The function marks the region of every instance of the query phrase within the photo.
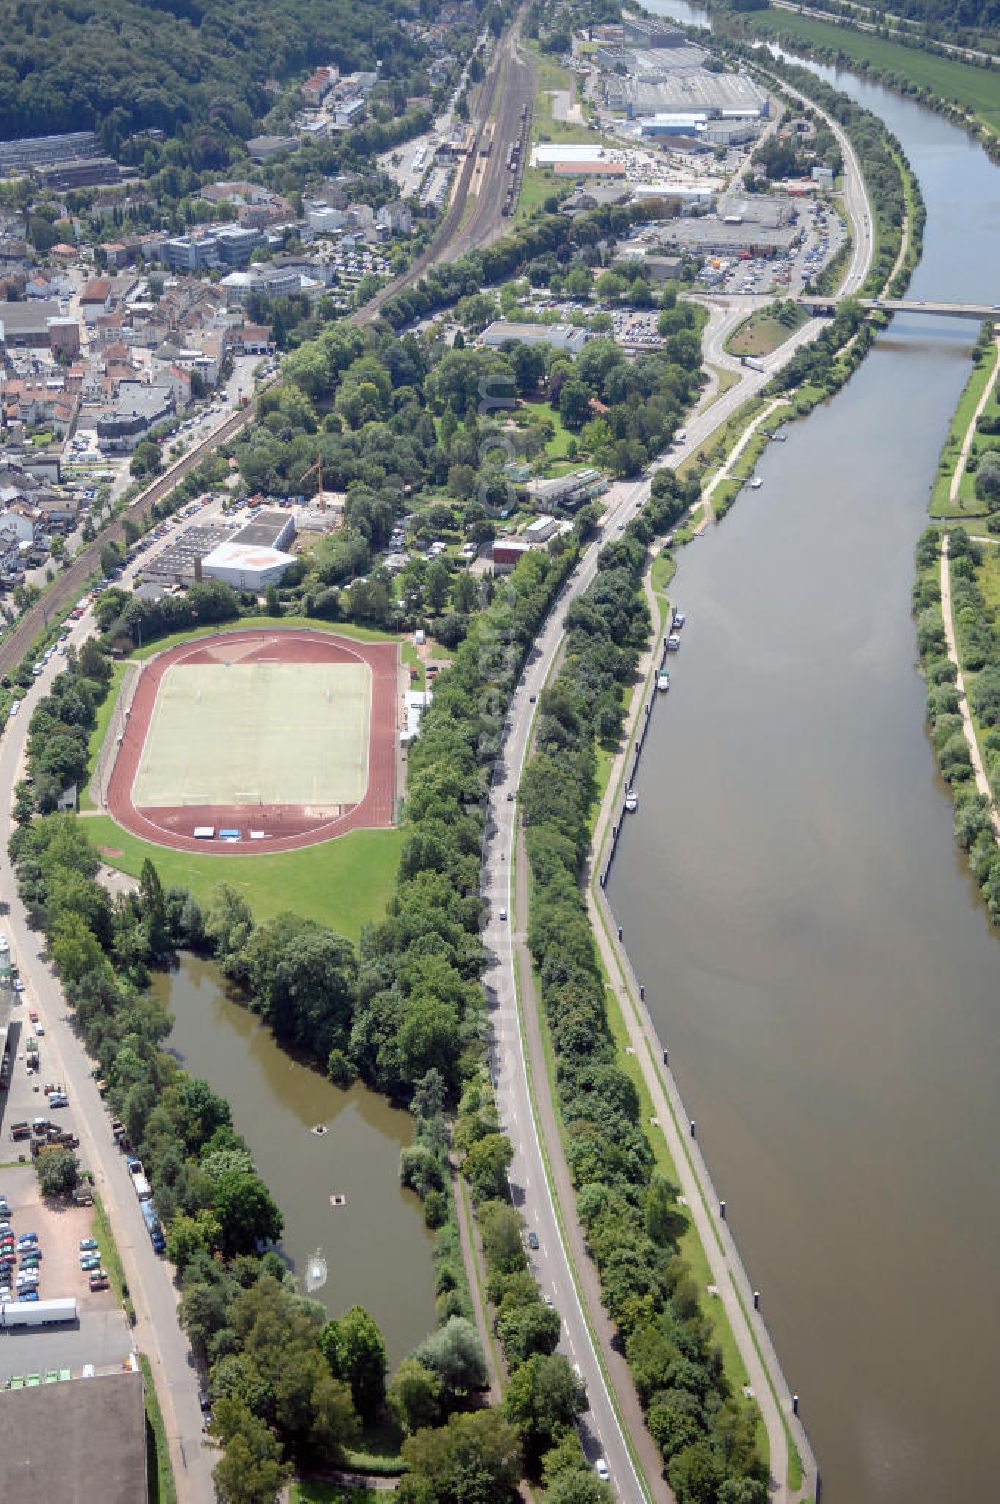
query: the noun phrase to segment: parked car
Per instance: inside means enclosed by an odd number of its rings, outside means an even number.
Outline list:
[[[82,1272],[91,1272],[100,1269],[101,1261],[99,1254],[90,1254],[81,1257],[80,1266]]]
[[[96,1240],[91,1238],[80,1239],[79,1248],[81,1252],[88,1252],[98,1250],[98,1244]]]
[[[109,1289],[110,1282],[106,1273],[102,1270],[97,1270],[90,1273],[89,1284],[90,1291],[95,1293]]]

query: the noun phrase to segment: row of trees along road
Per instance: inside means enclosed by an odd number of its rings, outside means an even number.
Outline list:
[[[619,1059],[605,1014],[605,986],[581,888],[581,878],[590,840],[588,817],[596,797],[596,746],[613,750],[622,736],[624,692],[652,629],[642,583],[651,541],[670,527],[697,498],[697,486],[661,469],[654,480],[649,504],[622,536],[602,549],[596,581],[568,612],[566,654],[560,673],[540,697],[535,751],[525,771],[520,794],[533,884],[528,934],[556,1058],[556,1080],[578,1210],[602,1283],[604,1304],[618,1327],[639,1396],[678,1504],[766,1504],[767,1472],[756,1451],[757,1408],[732,1390],[712,1325],[679,1244],[687,1223],[673,1184],[656,1169],[636,1086]]]

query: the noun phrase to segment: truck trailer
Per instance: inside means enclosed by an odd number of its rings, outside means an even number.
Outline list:
[[[77,1318],[77,1303],[75,1297],[32,1302],[0,1302],[0,1329],[33,1328],[56,1324],[75,1322]]]

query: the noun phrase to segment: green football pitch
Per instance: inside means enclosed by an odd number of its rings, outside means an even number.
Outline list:
[[[359,802],[367,787],[371,686],[371,672],[366,664],[258,663],[175,664],[164,671],[132,791],[136,807],[285,804],[327,807]]]

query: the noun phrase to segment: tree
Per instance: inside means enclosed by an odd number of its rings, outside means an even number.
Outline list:
[[[560,1473],[553,1481],[544,1496],[545,1504],[612,1504],[612,1494],[608,1485],[602,1481],[591,1471],[578,1468]]]
[[[75,1189],[79,1180],[79,1162],[75,1153],[68,1148],[56,1147],[45,1147],[40,1150],[36,1160],[36,1172],[40,1189],[45,1197],[68,1197]]]
[[[148,856],[143,863],[140,876],[139,893],[143,916],[147,944],[151,958],[159,958],[170,949],[166,920],[166,908],[163,890],[158,873]]]
[[[292,1473],[291,1467],[282,1462],[280,1444],[264,1421],[254,1416],[246,1406],[234,1400],[222,1399],[215,1407],[212,1431],[223,1438],[225,1450],[222,1458],[213,1471],[217,1504],[272,1504]]]
[[[590,416],[591,391],[583,382],[576,379],[570,379],[563,384],[559,397],[559,414],[566,428],[579,431]]]
[[[407,1357],[401,1363],[388,1388],[387,1399],[389,1407],[404,1433],[409,1435],[422,1428],[434,1425],[441,1413],[441,1381],[438,1375],[412,1357]]]
[[[977,465],[975,477],[975,494],[977,499],[985,503],[990,511],[1000,509],[1000,452],[991,449],[982,458]]]
[[[485,1388],[488,1380],[485,1360],[475,1327],[468,1319],[453,1315],[446,1324],[429,1335],[415,1350],[414,1357],[439,1376],[445,1394],[460,1396]]]
[[[408,1501],[439,1501],[443,1504],[502,1504],[515,1498],[521,1469],[520,1447],[516,1430],[493,1408],[452,1416],[445,1427],[437,1430],[423,1429],[403,1442],[402,1454],[410,1470],[399,1490],[398,1498]]]
[[[504,1398],[504,1414],[517,1426],[529,1453],[537,1460],[543,1451],[556,1440],[562,1432],[572,1426],[585,1403],[583,1390],[567,1360],[560,1355],[536,1355],[527,1359],[511,1376]]]
[[[181,1213],[174,1216],[169,1225],[166,1250],[168,1259],[182,1272],[200,1253],[211,1253],[220,1241],[221,1231],[218,1220],[210,1211],[202,1209],[194,1217]]]
[[[502,1200],[508,1193],[507,1169],[514,1153],[510,1140],[504,1134],[494,1133],[485,1136],[470,1148],[463,1164],[463,1172],[471,1187],[476,1201]]]
[[[447,563],[441,558],[437,558],[428,566],[425,583],[425,597],[429,609],[435,612],[442,610],[447,601],[451,582],[451,574]]]
[[[221,1225],[224,1251],[228,1254],[253,1251],[259,1242],[278,1240],[283,1226],[283,1217],[267,1188],[257,1175],[233,1170],[224,1172],[215,1183],[214,1209]]]
[[[723,1480],[723,1471],[720,1462],[705,1441],[699,1441],[685,1447],[672,1458],[667,1469],[669,1482],[676,1496],[677,1504],[716,1504],[718,1490]]]
[[[264,1017],[279,1039],[291,1041],[325,1060],[333,1047],[346,1047],[357,983],[357,962],[351,943],[320,923],[285,911],[252,931],[244,949],[243,960],[247,968],[252,1007]]]
[[[386,1346],[378,1325],[364,1308],[356,1305],[338,1319],[328,1322],[320,1335],[320,1345],[334,1375],[349,1384],[355,1408],[364,1419],[374,1419],[385,1397],[385,1378],[387,1366]]]

